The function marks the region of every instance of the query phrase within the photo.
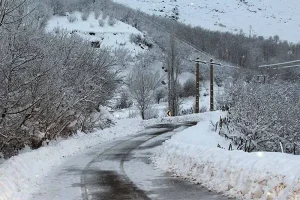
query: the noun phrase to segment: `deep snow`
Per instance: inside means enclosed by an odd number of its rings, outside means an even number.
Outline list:
[[[115,126],[89,134],[85,134],[80,132],[72,137],[67,139],[63,139],[56,141],[51,141],[49,145],[36,150],[25,151],[17,156],[11,158],[0,164],[0,200],[29,200],[33,194],[39,190],[42,182],[50,173],[54,168],[59,166],[69,158],[94,146],[113,140],[130,135],[134,135],[143,130],[146,126],[150,126],[159,123],[175,123],[189,121],[198,121],[202,119],[198,114],[184,116],[161,118],[143,121],[139,117],[131,119],[122,119],[117,121]]]
[[[66,160],[67,158],[87,149],[105,142],[129,135],[135,134],[144,129],[144,125],[142,124],[140,119],[122,119],[124,120],[119,120],[115,126],[107,129],[102,130],[89,134],[80,133],[68,139],[50,142],[49,146],[46,146],[34,151],[29,151],[22,153],[3,162],[0,166],[0,200],[24,200],[29,199],[31,194],[38,190],[40,184],[45,177],[50,173],[53,168],[58,166]]]
[[[157,167],[166,171],[172,172],[176,175],[201,184],[208,188],[219,192],[223,192],[227,195],[242,199],[300,199],[300,156],[296,156],[282,153],[260,152],[246,153],[242,151],[228,151],[229,142],[220,136],[213,129],[209,122],[217,122],[224,113],[217,111],[215,112],[209,112],[198,115],[201,120],[196,126],[187,129],[175,135],[169,140],[165,142],[152,159]],[[227,150],[217,148],[218,143]]]
[[[166,141],[162,146],[157,148],[157,153],[152,159],[157,167],[166,171],[172,172],[178,176],[186,178],[196,183],[199,183],[213,190],[224,193],[230,196],[245,199],[296,199],[300,197],[300,157],[281,153],[259,152],[251,153],[247,153],[240,151],[230,151],[217,148],[218,143],[226,149],[231,141],[227,141],[216,132],[213,125],[219,120],[220,116],[226,115],[226,113],[216,111],[183,116],[159,118],[143,121],[137,118],[133,119],[123,119],[119,121],[115,127],[106,129],[90,134],[79,133],[75,136],[66,140],[54,141],[47,146],[34,151],[25,152],[6,161],[0,165],[0,200],[26,200],[30,198],[32,194],[39,190],[41,182],[50,173],[53,168],[58,166],[64,162],[68,157],[73,156],[93,146],[124,136],[137,133],[145,127],[158,123],[175,123],[187,121],[200,121],[197,125],[187,129],[174,135],[171,139]]]

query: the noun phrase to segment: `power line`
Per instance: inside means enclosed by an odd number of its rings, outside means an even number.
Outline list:
[[[268,67],[278,66],[278,65],[293,64],[299,62],[300,62],[300,60],[295,60],[293,61],[284,62],[280,63],[276,63],[267,65],[263,65],[259,66],[259,68]],[[297,67],[300,65],[298,64],[299,65],[289,66],[292,67]],[[284,65],[283,67],[285,67]]]
[[[256,72],[258,70],[247,68],[243,68],[230,63],[231,62],[229,62],[219,59],[212,55],[200,49],[193,44],[186,40],[187,39],[182,38],[178,35],[170,30],[167,29],[167,28],[155,21],[150,18],[151,17],[154,17],[154,15],[152,16],[139,10],[136,11],[138,17],[151,24],[155,27],[169,34],[174,36],[177,40],[188,46],[197,52],[207,57],[208,60],[212,59],[218,62],[218,67],[215,69],[222,68],[231,68],[239,70],[246,71]],[[148,17],[144,15],[148,15],[149,17]]]
[[[245,71],[251,71],[251,72],[256,71],[258,70],[252,69],[239,67],[226,61],[223,61],[208,53],[200,49],[186,40],[187,39],[182,38],[178,35],[177,34],[172,32],[162,25],[157,22],[150,19],[150,18],[152,16],[139,10],[136,11],[136,12],[138,16],[147,22],[153,25],[154,25],[154,27],[158,28],[167,33],[174,36],[175,38],[193,49],[199,53],[200,53],[205,56],[208,57],[209,61],[211,59],[213,59],[221,63],[217,65],[220,67],[231,68],[242,70]],[[300,62],[300,60],[294,60],[296,61],[292,61],[279,63],[267,65],[262,65],[258,67],[260,68],[274,66],[276,66],[284,64],[292,64],[296,62]],[[299,67],[300,65],[293,65],[289,66],[284,66],[281,68],[288,68]],[[144,16],[146,15],[151,16],[149,17],[148,17]],[[221,64],[223,63],[229,63],[227,64]],[[153,14],[152,17],[154,16]]]
[[[291,68],[300,67],[300,65],[293,65],[289,66],[285,66],[276,68],[274,69],[282,69]]]
[[[144,20],[152,24],[156,27],[171,35],[171,34],[174,35],[175,38],[188,46],[189,46],[193,49],[199,53],[200,53],[209,58],[209,59],[213,59],[219,62],[223,62],[227,63],[229,62],[223,61],[222,61],[214,56],[206,52],[205,52],[197,47],[186,40],[182,38],[175,33],[173,33],[169,31],[164,27],[158,23],[145,17],[144,15],[139,12],[137,12],[139,16],[140,17]],[[224,65],[220,63],[220,65],[218,66],[227,67],[236,68],[240,69],[242,68],[231,65]]]
[[[172,32],[162,25],[155,21],[150,18],[153,17],[161,17],[162,19],[166,19],[160,16],[150,15],[140,10],[134,10],[139,18],[143,19],[144,21],[149,23],[153,25],[157,28],[162,30],[162,31],[174,36],[175,38],[184,44],[195,50],[197,52],[207,57],[209,61],[211,59],[212,59],[219,62],[218,65],[219,67],[232,68],[241,70],[246,71],[255,71],[257,70],[247,68],[243,68],[231,63],[230,62],[219,59],[212,55],[200,49],[196,46],[185,39],[180,37],[180,36],[173,32]],[[128,8],[132,10],[133,10],[133,9],[125,5]]]
[[[208,53],[200,49],[186,40],[182,38],[175,33],[172,33],[169,31],[164,27],[158,23],[151,20],[147,18],[139,12],[138,11],[138,15],[143,19],[149,22],[155,26],[155,27],[159,28],[164,31],[170,34],[173,34],[175,38],[193,49],[199,53],[204,54],[202,55],[209,57],[207,58],[213,59],[221,63],[216,64],[218,63],[215,64],[219,66],[220,67],[231,68],[238,69],[246,71],[254,71],[254,69],[243,68],[232,65],[226,65],[222,64],[222,62],[229,63],[225,61],[223,61]],[[292,61],[279,63],[268,65],[263,65],[259,66],[259,68],[272,66],[276,66],[284,64],[292,64],[296,62],[300,62],[300,60],[294,60],[296,61]],[[300,65],[292,65],[290,66],[285,66],[281,67],[282,69],[287,68],[300,67]]]

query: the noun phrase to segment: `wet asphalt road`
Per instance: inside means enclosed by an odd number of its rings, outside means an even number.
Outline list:
[[[81,172],[80,184],[82,197],[83,200],[143,200],[152,199],[183,200],[228,199],[228,198],[210,191],[203,187],[191,183],[154,168],[149,158],[162,143],[178,131],[193,125],[196,123],[184,123],[175,125],[167,124],[156,125],[149,128],[139,135],[116,143],[100,153],[94,152],[89,152],[95,155],[93,159],[87,164]]]

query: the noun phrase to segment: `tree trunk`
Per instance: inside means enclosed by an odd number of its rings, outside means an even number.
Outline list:
[[[142,120],[145,120],[145,112],[143,111],[141,111]]]

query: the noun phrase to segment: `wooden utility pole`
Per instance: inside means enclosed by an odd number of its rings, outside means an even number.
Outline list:
[[[205,61],[201,61],[198,57],[195,61],[196,63],[196,93],[195,97],[196,95],[195,106],[195,113],[199,113],[200,109],[199,109],[200,107],[199,106],[200,90],[200,63],[207,64]]]
[[[214,111],[214,92],[213,81],[214,83],[213,78],[214,73],[213,70],[213,59],[211,59],[210,62],[210,111]]]
[[[167,70],[168,76],[168,109],[170,112],[172,117],[173,116],[177,116],[179,113],[179,91],[177,87],[178,85],[178,81],[179,67],[180,63],[179,54],[177,46],[175,39],[173,35],[171,35],[170,40],[170,47],[167,52],[166,59]]]
[[[213,59],[211,59],[210,62],[210,111],[214,111],[214,84],[213,86],[214,82],[214,68],[213,70],[214,65],[222,66],[220,65],[222,64],[213,62]]]
[[[196,62],[196,100],[195,109],[195,113],[199,113],[199,105],[200,89],[200,71],[199,66],[200,68],[200,64],[197,60]]]

